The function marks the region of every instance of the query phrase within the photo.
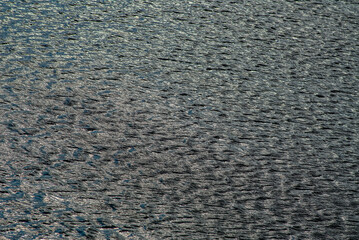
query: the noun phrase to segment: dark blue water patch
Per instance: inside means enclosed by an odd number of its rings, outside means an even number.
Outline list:
[[[67,213],[68,212],[64,209],[60,208],[58,209],[53,209],[52,213],[57,217],[59,217],[59,218],[63,216],[63,215]]]
[[[15,104],[16,103],[11,103],[11,105],[10,105],[12,110],[15,109],[19,109],[20,108],[19,105]]]
[[[77,216],[76,219],[80,222],[85,222],[86,220],[86,219],[80,216]]]
[[[62,149],[61,153],[58,154],[57,159],[61,161],[65,160],[67,155],[68,155],[68,154],[67,150],[63,149]]]
[[[108,149],[109,148],[103,145],[94,145],[92,146],[96,152],[99,152],[104,151]]]
[[[124,153],[120,150],[116,151],[113,155],[113,157],[117,157],[122,153]]]
[[[121,151],[119,150],[114,154],[113,155],[114,159],[114,163],[115,165],[119,165],[119,155],[124,152]]]
[[[192,115],[193,113],[192,109],[191,111],[190,109],[188,112],[188,115]]]
[[[103,230],[102,232],[106,239],[106,240],[115,239],[121,239],[118,236],[118,234],[116,230],[112,229],[105,229],[107,230]]]
[[[7,197],[0,197],[0,202],[2,202],[15,201],[20,199],[24,197],[25,193],[24,195],[24,192],[20,191],[19,192],[15,192],[17,193],[11,195]]]
[[[113,92],[109,90],[105,90],[105,91],[98,92],[97,94],[101,96],[106,95],[111,93]]]
[[[27,54],[29,54],[32,55],[37,53],[33,50],[35,49],[30,47],[28,48],[27,48],[25,52]],[[32,57],[34,56],[27,56],[25,57],[30,57],[30,59],[34,58]]]
[[[58,228],[53,232],[61,234],[65,233],[65,230],[62,228]]]
[[[102,218],[97,218],[97,222],[102,226],[105,226],[105,223],[104,223]]]
[[[83,149],[82,148],[78,148],[74,151],[73,156],[76,160],[77,159],[80,157],[83,152]]]
[[[57,236],[60,238],[58,239],[63,239],[64,238],[63,234],[67,232],[66,231],[64,228],[55,228],[57,229],[53,232],[56,233],[60,236]]]
[[[136,28],[131,28],[127,31],[129,32],[136,33],[138,32],[138,29]]]
[[[54,109],[55,110],[57,110],[51,107],[47,107],[46,110],[47,113],[52,114]]]
[[[57,50],[56,55],[61,56],[63,56],[67,54],[63,51],[58,51]]]
[[[3,123],[9,130],[17,132],[19,131],[15,128],[17,127],[13,120],[9,120],[11,121],[3,122]]]
[[[12,229],[16,228],[17,224],[11,223],[12,224],[4,225],[0,225],[0,232],[4,232],[8,229],[12,228]]]
[[[104,132],[100,130],[97,130],[89,132],[94,135],[96,135],[100,133],[102,133]]]
[[[48,89],[52,89],[52,85],[56,84],[58,82],[54,81],[50,81],[50,83],[49,81],[46,87]]]
[[[143,209],[145,209],[147,206],[147,204],[143,203],[139,205],[141,206],[140,207]]]
[[[34,83],[35,83],[41,79],[38,77],[30,77],[29,80],[29,82]],[[29,92],[31,96],[32,95],[35,93],[32,91]]]
[[[7,78],[1,81],[1,82],[10,83],[16,80],[16,78],[14,77],[9,77],[11,78]]]
[[[52,177],[49,171],[43,171],[42,174],[43,175],[39,178],[42,179],[51,179]]]
[[[15,178],[19,176],[18,175],[16,169],[13,165],[13,161],[11,160],[8,161],[4,164],[6,165],[13,171],[10,171],[11,175],[8,177],[13,178],[11,177]]]
[[[45,115],[40,115],[36,118],[38,119],[36,120],[39,125],[43,120],[46,120],[47,116]]]
[[[37,220],[33,220],[31,221],[30,221],[26,224],[28,225],[34,230],[36,230],[41,229],[41,228],[45,221],[43,220],[39,220],[35,221]]]
[[[83,112],[84,115],[89,115],[93,112],[91,110],[85,109]]]
[[[52,52],[48,52],[47,51],[46,56],[51,57],[53,57],[53,53]],[[41,67],[41,66],[40,65],[40,67]],[[53,74],[53,76],[54,76],[54,75]],[[55,74],[55,76],[56,76],[56,75]]]
[[[111,111],[106,111],[108,112],[104,115],[107,117],[113,117],[113,116],[116,111],[114,110],[109,110]]]
[[[21,183],[20,179],[13,179],[12,181],[11,179],[10,185],[13,187],[18,187],[22,184]]]
[[[69,106],[71,106],[75,104],[75,101],[71,100],[73,99],[67,98],[66,98],[64,102],[64,105]]]
[[[43,62],[42,62],[37,65],[41,68],[50,68],[51,62],[47,61]],[[48,89],[50,89],[49,87]]]
[[[30,152],[30,150],[26,147],[28,146],[22,145],[21,144],[21,148],[25,150],[26,152]]]
[[[65,119],[69,116],[67,114],[63,114],[61,115],[60,115],[56,118],[61,119]]]
[[[10,86],[3,86],[2,89],[3,89],[11,96],[16,96],[16,95],[12,89],[12,87]]]
[[[88,161],[87,164],[92,167],[96,167],[96,166],[92,161]]]
[[[11,233],[6,237],[11,240],[15,240],[22,239],[20,238],[26,234],[26,232],[22,230],[20,231],[15,233]]]
[[[74,209],[70,207],[71,202],[70,201],[66,201],[62,203],[64,204],[66,208],[65,207],[65,211],[73,211]]]
[[[129,152],[133,152],[136,151],[135,147],[131,147],[129,150]]]
[[[102,157],[99,155],[94,155],[93,158],[94,160],[98,160]]]
[[[87,236],[86,235],[86,231],[85,233],[86,227],[82,226],[80,228],[79,226],[76,230],[81,237]]]
[[[24,62],[29,62],[34,58],[32,56],[28,55],[26,56],[22,56],[21,60],[19,61]]]
[[[61,161],[68,159],[66,158],[67,154],[66,152],[65,152],[63,152],[59,154],[57,159]]]
[[[34,194],[33,201],[35,210],[36,209],[47,205],[43,202],[44,198],[47,195],[44,192],[40,191],[39,192]]]

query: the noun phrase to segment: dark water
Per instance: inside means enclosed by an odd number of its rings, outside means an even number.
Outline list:
[[[0,5],[0,233],[1,239],[303,239],[359,239],[359,173],[358,169],[359,149],[359,5],[357,1],[306,1],[154,0],[91,0],[25,0],[21,1],[1,0]]]

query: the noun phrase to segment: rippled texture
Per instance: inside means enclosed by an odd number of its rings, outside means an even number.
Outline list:
[[[299,239],[358,239],[359,211],[358,167],[359,151],[359,56],[359,4],[355,1],[306,1],[154,0],[91,0],[27,0],[19,1],[1,0],[0,5],[0,235],[8,239]]]

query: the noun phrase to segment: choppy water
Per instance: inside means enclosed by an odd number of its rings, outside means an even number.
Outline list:
[[[302,239],[359,239],[359,211],[358,166],[359,152],[359,56],[359,5],[357,1],[299,1],[161,0],[91,0],[28,0],[18,1],[2,0],[0,4],[0,235],[8,239]]]

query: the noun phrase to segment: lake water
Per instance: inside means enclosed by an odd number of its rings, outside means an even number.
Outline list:
[[[359,207],[358,171],[359,147],[359,5],[357,1],[288,1],[142,0],[56,0],[2,0],[0,4],[0,235],[6,239],[296,239],[358,239]]]

